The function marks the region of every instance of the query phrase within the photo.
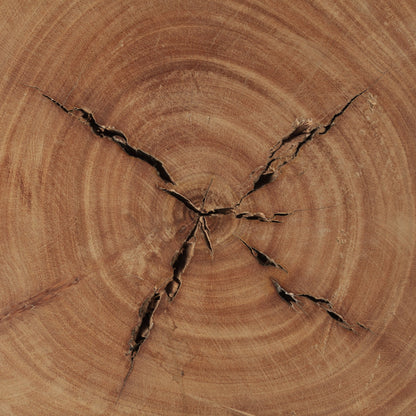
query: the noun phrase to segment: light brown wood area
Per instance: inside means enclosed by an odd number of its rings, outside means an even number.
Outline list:
[[[48,415],[237,415],[254,416],[366,415],[416,415],[415,205],[416,117],[416,4],[414,0],[288,1],[231,0],[67,1],[0,1],[0,63],[0,173],[0,414],[5,416]]]

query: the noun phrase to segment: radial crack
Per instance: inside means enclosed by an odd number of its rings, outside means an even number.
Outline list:
[[[141,347],[148,337],[154,324],[153,319],[154,314],[160,303],[162,294],[156,289],[153,294],[144,300],[139,310],[139,322],[132,332],[132,336],[129,347],[130,363],[126,376],[125,376],[116,401],[118,401],[130,375],[132,372],[134,367],[135,359]]]
[[[212,257],[213,254],[213,248],[210,237],[210,232],[207,221],[206,216],[202,216],[200,225],[203,236],[206,244],[211,254]],[[205,206],[209,191],[213,182],[213,178],[212,178],[207,188],[203,197],[201,207],[201,211],[204,212],[205,210]]]
[[[286,302],[291,306],[298,303],[298,301],[295,294],[287,291],[278,283],[278,281],[272,278],[271,280],[279,296]]]
[[[203,215],[202,214],[201,210],[196,207],[188,198],[178,192],[174,190],[170,190],[162,187],[159,187],[159,189],[173,197],[178,200],[186,206],[186,207],[194,212],[199,215]]]
[[[173,275],[171,279],[167,284],[164,289],[170,301],[173,301],[177,294],[179,290],[182,283],[181,276],[189,264],[192,259],[194,253],[195,243],[195,237],[196,231],[201,221],[201,217],[198,217],[193,228],[186,238],[178,252],[174,256],[171,263],[173,271]]]
[[[335,123],[336,119],[342,115],[354,101],[366,92],[367,92],[367,89],[364,89],[364,90],[357,94],[347,102],[347,104],[338,112],[333,115],[329,123],[323,126],[324,130],[325,131],[319,132],[320,136],[325,134],[332,128]]]
[[[332,305],[330,301],[324,298],[315,297],[315,296],[308,294],[298,294],[299,297],[303,297],[308,299],[313,302],[317,304],[324,304],[330,306],[332,309]]]
[[[272,162],[273,164],[275,154],[279,151],[281,147],[287,143],[289,143],[295,139],[299,136],[305,134],[311,130],[312,124],[312,119],[307,119],[309,120],[304,120],[296,121],[294,129],[290,134],[279,140],[276,144],[271,150],[268,162],[263,172],[265,172],[270,166]]]
[[[367,331],[371,331],[368,327],[363,324],[359,322],[357,322],[357,325],[361,328]]]
[[[327,133],[333,126],[337,118],[341,116],[351,105],[356,99],[365,93],[368,89],[365,89],[349,100],[340,111],[336,112],[331,118],[328,124],[321,126],[319,125],[311,129],[312,124],[311,120],[300,121],[291,133],[278,141],[278,142],[271,150],[268,160],[254,182],[252,189],[242,196],[239,201],[235,204],[235,208],[241,205],[244,199],[256,191],[273,182],[277,177],[281,169],[297,157],[302,147],[314,138],[316,134],[323,135]],[[286,155],[282,162],[275,166],[274,163],[283,158],[276,156],[278,152],[285,144],[290,143],[300,136],[305,136],[302,140],[298,141],[293,153]],[[324,131],[318,131],[322,127]]]
[[[234,213],[235,218],[240,219],[246,219],[246,220],[263,222],[272,223],[283,223],[283,221],[275,219],[278,217],[284,217],[292,215],[298,212],[313,211],[318,210],[322,210],[336,207],[336,205],[332,205],[330,206],[321,207],[317,208],[297,209],[290,212],[277,212],[272,215],[268,217],[264,213],[260,212],[255,213],[247,212]]]
[[[271,223],[282,223],[282,221],[278,220],[275,219],[276,214],[272,217],[266,217],[265,213],[260,212],[256,213],[244,212],[242,212],[234,215],[238,219],[244,219],[252,221],[266,222]]]
[[[212,178],[206,190],[202,200],[201,208],[202,212],[205,208],[205,205],[208,195],[210,189],[213,182],[213,179],[215,178]]]
[[[154,293],[143,302],[139,310],[139,315],[140,321],[134,330],[132,334],[132,341],[130,345],[129,352],[132,359],[136,356],[140,348],[144,342],[149,336],[152,328],[154,324],[153,320],[153,316],[156,310],[159,305],[161,298],[161,294],[159,290],[155,290]]]
[[[213,254],[213,249],[210,237],[210,231],[207,222],[206,217],[202,217],[201,225],[201,229],[203,234],[204,239],[209,250],[210,250],[211,254]]]
[[[235,210],[235,207],[222,207],[218,208],[215,208],[211,210],[202,212],[201,216],[208,216],[227,215],[234,214]]]
[[[112,129],[98,123],[95,119],[92,113],[80,107],[74,107],[71,109],[67,108],[56,100],[42,92],[38,87],[30,87],[36,89],[41,92],[42,96],[46,98],[56,105],[67,114],[71,114],[79,120],[84,122],[90,126],[94,134],[100,137],[105,137],[117,144],[130,156],[137,158],[150,165],[154,168],[162,180],[171,184],[175,184],[162,162],[150,154],[143,151],[141,149],[132,147],[128,142],[126,135],[121,131],[114,129]]]
[[[352,326],[347,322],[345,320],[340,314],[330,309],[327,309],[327,313],[328,313],[330,317],[339,323],[347,329],[350,330],[352,330]]]
[[[280,297],[291,306],[300,302],[298,298],[302,297],[309,300],[320,307],[321,309],[325,310],[330,317],[337,322],[346,329],[353,331],[353,326],[346,321],[334,308],[331,302],[327,299],[309,294],[303,294],[305,293],[298,294],[290,292],[283,288],[280,284],[275,278],[271,278],[271,281],[277,292]],[[363,328],[368,329],[361,324],[357,323],[357,325]]]
[[[280,157],[274,157],[270,160],[268,162],[263,170],[254,182],[253,188],[243,195],[237,203],[236,202],[235,208],[239,207],[243,201],[245,199],[249,196],[256,191],[273,182],[277,177],[281,169],[291,161],[296,158],[301,147],[306,143],[311,140],[317,132],[318,128],[316,127],[301,141],[298,144],[295,150],[295,152],[288,156],[286,156],[286,159],[276,166],[272,166],[275,162],[281,159]]]
[[[172,265],[173,275],[171,279],[164,288],[155,289],[154,293],[144,300],[139,310],[139,322],[132,332],[132,336],[129,345],[129,350],[127,354],[130,355],[130,364],[117,397],[118,401],[133,370],[136,357],[143,343],[147,340],[154,325],[154,315],[158,307],[163,296],[166,294],[171,302],[175,298],[181,285],[180,278],[193,257],[195,242],[195,237],[200,221],[200,217],[198,217],[192,229],[183,242],[180,249],[174,256],[172,260]]]
[[[253,256],[257,260],[260,265],[265,266],[271,266],[279,269],[287,273],[289,272],[281,265],[277,263],[271,258],[266,254],[249,245],[249,244],[242,239],[238,237],[241,242],[247,247]]]

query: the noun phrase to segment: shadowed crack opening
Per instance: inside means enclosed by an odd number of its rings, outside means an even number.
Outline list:
[[[200,209],[197,208],[189,199],[178,192],[174,190],[170,190],[162,187],[159,187],[159,189],[180,201],[184,206],[200,216],[203,215],[203,214]]]
[[[167,283],[154,290],[153,294],[144,300],[139,311],[139,321],[133,331],[129,346],[130,364],[117,398],[117,402],[133,370],[135,359],[143,344],[149,337],[154,324],[154,316],[165,294],[169,302],[173,301],[178,294],[182,284],[182,276],[192,260],[195,248],[197,231],[201,230],[203,239],[212,255],[213,246],[207,221],[208,217],[223,216],[231,216],[237,219],[269,223],[281,223],[280,218],[288,216],[300,211],[306,211],[310,209],[302,209],[289,212],[277,212],[268,217],[263,212],[239,212],[238,209],[242,202],[255,192],[273,182],[278,176],[282,168],[297,158],[302,148],[319,135],[324,135],[330,131],[338,118],[342,116],[352,103],[368,90],[363,90],[348,101],[341,110],[333,114],[329,122],[323,125],[318,125],[314,127],[311,120],[303,120],[298,122],[290,133],[279,140],[271,149],[266,163],[255,170],[259,173],[256,177],[251,188],[233,206],[227,207],[216,207],[207,211],[205,205],[212,179],[203,197],[201,206],[197,207],[189,198],[176,190],[159,187],[161,191],[174,198],[197,216],[192,228],[179,249],[171,259],[172,275]],[[94,135],[107,138],[118,145],[130,156],[137,158],[154,167],[161,179],[170,184],[176,185],[161,161],[140,149],[129,146],[127,137],[123,132],[97,123],[92,113],[80,107],[68,108],[36,87],[30,87],[37,89],[41,94],[64,112],[89,125]],[[343,318],[334,308],[329,300],[307,293],[293,293],[283,288],[276,279],[271,280],[279,298],[292,307],[302,305],[301,299],[313,303],[326,312],[329,317],[346,329],[353,331],[354,327]],[[272,267],[288,274],[288,270],[265,253],[250,245],[243,239],[237,237],[261,266]],[[357,323],[358,327],[369,330],[364,324]],[[325,209],[331,207],[312,208],[311,210]],[[286,152],[282,151],[287,148]]]
[[[135,148],[129,145],[127,137],[122,131],[110,128],[109,128],[96,122],[94,115],[90,112],[80,107],[67,108],[56,100],[44,93],[37,87],[29,86],[41,92],[42,96],[49,100],[66,113],[71,115],[89,125],[96,136],[105,137],[117,144],[130,156],[139,159],[153,167],[162,180],[168,183],[175,184],[172,178],[166,169],[163,163],[151,154],[145,152],[139,148]]]
[[[271,266],[279,269],[285,272],[285,273],[289,273],[288,272],[283,266],[278,263],[277,263],[270,257],[266,254],[255,248],[251,246],[242,239],[238,237],[241,242],[248,248],[252,255],[258,262],[261,266]]]
[[[212,243],[210,237],[210,231],[208,226],[207,221],[205,217],[202,217],[201,225],[201,229],[207,246],[212,255],[213,254],[213,250]]]
[[[181,277],[185,271],[193,257],[194,249],[196,241],[196,234],[202,218],[199,215],[193,227],[185,239],[180,248],[175,254],[172,259],[171,264],[173,274],[168,283],[160,288],[156,289],[152,295],[144,300],[139,310],[139,321],[132,333],[132,337],[129,344],[130,364],[126,375],[123,380],[118,396],[117,401],[120,397],[129,377],[133,370],[136,356],[144,342],[148,339],[154,324],[153,317],[164,295],[166,295],[170,303],[177,295],[182,284]]]
[[[293,131],[288,135],[278,141],[271,151],[268,160],[255,181],[252,189],[242,196],[235,206],[236,208],[241,204],[243,200],[256,191],[273,182],[277,177],[281,169],[297,157],[301,149],[305,144],[313,139],[317,134],[324,135],[333,127],[337,118],[344,114],[345,111],[350,107],[353,102],[367,91],[367,89],[365,89],[348,101],[340,111],[335,113],[331,118],[328,124],[321,126],[317,126],[311,129],[312,124],[312,120],[301,121],[297,123]],[[285,156],[283,160],[278,156],[275,155],[282,149],[285,144],[291,143],[301,136],[303,138],[297,142],[294,152]],[[282,161],[279,163],[275,166],[275,162],[279,161]],[[319,131],[321,127],[324,131]]]
[[[327,299],[319,297],[309,294],[297,294],[290,292],[283,288],[275,278],[270,278],[279,296],[287,303],[291,306],[296,304],[300,304],[299,298],[301,297],[307,299],[313,303],[317,305],[322,309],[326,311],[329,316],[346,329],[353,331],[353,326],[344,319],[334,308],[331,302]],[[357,322],[357,326],[362,328],[367,329],[366,327],[361,324]]]
[[[172,301],[176,296],[180,288],[181,284],[181,276],[191,261],[193,257],[195,245],[195,235],[199,225],[200,225],[201,219],[202,218],[198,217],[191,231],[186,238],[178,252],[174,256],[171,263],[173,271],[173,275],[171,281],[165,286],[165,291],[170,301]]]
[[[256,213],[242,212],[234,215],[238,219],[244,219],[252,221],[254,220],[262,222],[278,223],[282,223],[282,221],[278,220],[275,219],[276,214],[272,217],[270,218],[266,217],[264,213]]]
[[[271,279],[274,286],[279,296],[286,302],[291,306],[294,304],[298,303],[298,301],[293,293],[287,291],[279,284],[277,280],[273,279]]]
[[[143,344],[149,336],[154,324],[153,321],[153,317],[161,301],[161,294],[159,290],[155,290],[153,294],[144,300],[139,310],[139,322],[132,332],[132,336],[129,345],[130,364],[117,397],[117,401],[118,401],[131,374],[134,368],[135,358]]]

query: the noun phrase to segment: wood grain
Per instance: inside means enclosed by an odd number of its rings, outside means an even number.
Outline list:
[[[19,2],[4,0],[0,3],[1,23],[0,67],[1,71],[0,207],[3,218],[0,227],[0,413],[4,415],[389,415],[416,414],[415,209],[416,4],[412,1],[256,1],[61,1]],[[140,151],[163,163],[173,182],[156,173],[155,164],[137,157]]]

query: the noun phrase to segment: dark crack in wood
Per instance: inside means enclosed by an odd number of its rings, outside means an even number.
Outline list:
[[[241,212],[234,215],[238,219],[245,219],[251,221],[255,221],[273,223],[281,223],[283,222],[274,218],[276,215],[272,217],[266,217],[266,215],[265,214],[260,212],[256,213],[245,212]]]
[[[277,212],[270,216],[266,216],[264,213],[260,212],[255,213],[245,212],[234,213],[234,216],[238,219],[244,219],[252,221],[266,222],[271,223],[283,223],[283,221],[275,219],[278,217],[284,217],[292,215],[298,212],[304,212],[308,211],[321,210],[336,207],[336,204],[331,206],[305,209],[300,209],[294,210],[290,212]]]
[[[149,336],[154,324],[153,320],[153,316],[156,310],[159,305],[161,298],[161,294],[159,290],[155,290],[154,293],[143,302],[139,310],[139,316],[140,320],[139,323],[133,331],[132,334],[132,341],[130,344],[129,352],[132,359],[134,359],[140,349],[142,345]]]
[[[328,299],[314,296],[314,295],[302,293],[293,293],[283,288],[280,284],[275,278],[271,278],[271,281],[277,292],[280,297],[287,303],[291,306],[295,304],[300,304],[299,298],[303,298],[307,299],[318,306],[325,311],[326,311],[329,316],[346,329],[353,331],[353,326],[346,321],[333,307],[332,303]],[[364,329],[369,330],[368,328],[359,323],[356,324]]]
[[[186,197],[178,192],[174,190],[170,190],[162,187],[159,187],[159,189],[178,200],[179,201],[183,204],[189,209],[199,215],[203,215],[202,214],[201,210],[196,207],[191,200]]]
[[[371,333],[371,331],[368,327],[363,324],[359,322],[357,322],[357,325],[361,328],[367,331],[370,331]]]
[[[130,341],[128,356],[130,354],[130,362],[128,370],[124,378],[116,400],[118,401],[134,368],[135,359],[143,343],[147,340],[154,325],[153,318],[154,314],[160,303],[162,294],[156,289],[153,294],[144,300],[139,310],[139,322],[132,332],[132,337]]]
[[[213,181],[214,178],[212,178],[209,183],[202,200],[201,209],[201,211],[204,211],[206,202],[210,188],[211,188]]]
[[[210,236],[210,230],[208,226],[207,220],[207,216],[201,216],[201,219],[200,226],[203,236],[205,242],[210,252],[211,256],[213,256],[213,248]],[[205,212],[205,206],[209,191],[211,187],[213,182],[213,178],[212,178],[206,190],[202,200],[201,209],[201,213]]]
[[[266,254],[255,248],[251,246],[246,242],[242,239],[238,237],[241,242],[247,247],[253,256],[258,262],[261,266],[269,266],[277,268],[285,272],[285,273],[289,273],[288,272],[283,266],[276,262]]]
[[[343,108],[332,116],[328,124],[322,126],[319,125],[311,129],[312,124],[311,120],[301,121],[290,134],[279,140],[277,144],[272,149],[266,163],[255,180],[252,189],[242,196],[239,201],[235,204],[235,209],[249,196],[256,191],[273,182],[277,177],[281,169],[295,159],[298,155],[302,147],[316,136],[316,134],[323,135],[327,133],[333,126],[337,118],[344,114],[345,111],[350,107],[353,102],[367,91],[366,89],[357,94],[346,103]],[[284,157],[276,156],[281,148],[286,144],[294,142],[301,136],[305,137],[301,140],[299,140],[295,146],[295,150],[290,154],[285,155]],[[274,166],[279,160],[284,160],[281,162]],[[323,127],[323,131],[318,130]]]
[[[324,304],[330,306],[332,309],[332,305],[330,301],[324,298],[315,297],[315,296],[308,294],[298,294],[299,297],[303,297],[308,299],[313,302],[317,304]]]
[[[172,259],[171,266],[172,266],[173,274],[171,280],[167,284],[164,289],[170,301],[173,301],[177,295],[182,284],[181,277],[185,270],[189,264],[193,257],[195,245],[195,235],[199,225],[200,225],[201,217],[198,217],[191,231],[187,236],[180,249],[177,251]]]
[[[46,94],[37,87],[30,86],[41,92],[42,96],[48,99],[66,113],[72,115],[79,120],[89,125],[95,135],[101,137],[105,137],[109,139],[120,146],[128,155],[141,160],[154,168],[161,179],[166,182],[174,185],[175,183],[162,162],[151,154],[145,152],[139,148],[135,148],[129,145],[127,137],[122,131],[110,128],[107,127],[98,123],[92,113],[80,107],[74,107],[70,109],[66,107],[53,98]]]
[[[298,121],[291,132],[276,143],[270,151],[267,162],[253,172],[259,172],[253,182],[252,188],[232,207],[219,207],[206,211],[205,205],[212,179],[203,197],[201,208],[197,207],[189,198],[174,190],[161,187],[159,189],[178,200],[188,209],[197,214],[197,218],[192,228],[179,249],[171,260],[172,276],[168,283],[155,290],[153,294],[144,300],[139,310],[139,321],[133,331],[129,346],[130,364],[117,398],[118,400],[134,368],[135,359],[143,344],[149,337],[154,324],[154,315],[161,301],[162,297],[166,295],[169,301],[174,300],[177,295],[182,284],[181,277],[193,258],[196,241],[196,232],[200,228],[208,248],[213,252],[207,220],[208,217],[222,215],[232,215],[236,218],[259,222],[282,223],[276,218],[291,215],[295,212],[308,210],[298,210],[290,212],[278,212],[268,218],[264,213],[236,212],[243,200],[256,191],[273,182],[279,174],[281,169],[297,157],[301,149],[317,135],[324,135],[331,130],[337,120],[352,104],[359,97],[368,90],[363,90],[347,102],[341,110],[335,113],[327,124],[312,127],[312,120],[306,120]],[[139,159],[152,166],[164,182],[176,185],[160,160],[138,148],[131,147],[126,136],[122,131],[99,124],[92,113],[80,107],[68,108],[36,87],[31,87],[41,92],[42,96],[54,104],[65,113],[73,116],[90,127],[95,136],[107,138],[118,145],[128,155]],[[305,293],[293,293],[283,288],[275,278],[271,278],[272,283],[280,298],[292,307],[297,304],[302,305],[301,298],[311,302],[327,312],[329,317],[348,330],[353,331],[353,327],[334,309],[330,301],[324,298]],[[77,279],[71,283],[57,286],[51,290],[44,291],[0,315],[0,322],[28,308],[42,304],[52,298],[63,289],[77,283]],[[276,268],[288,273],[286,269],[266,254],[248,244],[243,239],[239,238],[261,266],[268,266]],[[280,151],[287,144],[289,152],[280,156]],[[357,322],[358,327],[369,330],[366,326]]]
[[[323,126],[324,130],[321,132],[319,132],[320,136],[325,134],[334,126],[336,119],[342,115],[350,106],[354,101],[366,92],[367,92],[367,88],[357,94],[347,102],[341,110],[333,115],[329,123]]]
[[[301,135],[305,134],[309,132],[312,126],[312,122],[311,118],[306,120],[297,120],[294,127],[293,131],[288,135],[279,140],[273,148],[271,149],[268,162],[265,170],[270,166],[274,159],[275,154],[287,143],[289,143]]]
[[[143,343],[147,340],[154,325],[154,315],[164,294],[168,295],[168,300],[172,301],[177,294],[181,285],[181,276],[192,259],[195,245],[195,237],[200,221],[199,216],[190,232],[186,237],[179,250],[174,256],[171,263],[173,272],[173,276],[164,288],[155,290],[153,294],[144,300],[139,310],[139,322],[132,332],[132,336],[129,345],[130,364],[126,376],[124,377],[122,385],[117,397],[118,401],[134,368],[135,359]]]
[[[201,224],[201,228],[203,235],[204,239],[209,250],[212,256],[213,252],[213,248],[212,243],[210,237],[210,231],[208,226],[206,217],[202,217]]]
[[[341,324],[344,328],[352,331],[353,329],[351,325],[347,322],[345,320],[340,314],[331,309],[328,309],[326,310],[329,316],[337,322]]]
[[[227,215],[234,214],[235,210],[235,207],[221,207],[219,208],[215,208],[211,210],[203,212],[202,213],[201,215],[204,216],[208,217],[210,216]]]
[[[298,303],[298,301],[295,294],[287,291],[281,286],[277,280],[272,278],[271,280],[279,296],[287,303],[291,306]]]

